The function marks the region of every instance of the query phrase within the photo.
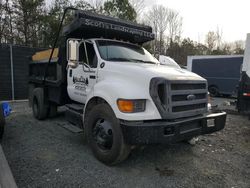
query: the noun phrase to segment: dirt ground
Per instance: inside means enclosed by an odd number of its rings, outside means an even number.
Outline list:
[[[62,127],[68,124],[65,120],[63,114],[53,119],[42,121],[38,121],[33,118],[31,110],[28,106],[27,102],[17,102],[12,104],[13,113],[6,119],[7,123],[2,145],[6,156],[11,168],[18,187],[129,187],[235,187],[250,187],[250,122],[247,117],[236,115],[228,115],[225,129],[220,132],[209,135],[199,137],[199,142],[194,146],[184,143],[180,143],[168,145],[153,145],[134,150],[126,161],[119,165],[114,167],[108,167],[97,161],[93,156],[88,146],[83,143],[82,133],[73,133]]]

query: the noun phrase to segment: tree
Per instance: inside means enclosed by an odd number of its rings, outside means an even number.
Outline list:
[[[12,15],[12,8],[9,0],[0,0],[0,42],[8,42],[13,43],[13,31],[12,22],[13,24]]]
[[[77,0],[75,3],[75,7],[77,7],[79,9],[86,10],[95,11],[96,10],[95,7],[90,4],[91,3],[84,1],[86,0]]]
[[[4,7],[4,2],[1,0],[0,3],[0,41],[3,41],[4,29],[6,28],[4,26],[6,22],[5,21],[5,17],[6,15]]]
[[[168,9],[163,6],[157,6],[156,8],[155,6],[153,10],[156,11],[158,16],[157,17],[158,19],[157,20],[159,35],[159,51],[160,55],[162,53],[163,45],[164,32],[165,32],[167,28],[169,23],[168,22],[168,17],[169,9]]]
[[[42,21],[41,23],[43,13],[44,1],[45,0],[16,0],[14,1],[13,2],[13,13],[12,11],[13,17],[13,23],[16,30],[15,34],[16,42],[28,46],[38,46],[39,39],[38,34],[42,26]]]
[[[137,18],[138,20],[143,11],[145,7],[145,0],[129,0],[129,2],[136,12],[137,16]]]
[[[88,3],[92,8],[92,10],[96,11],[94,12],[102,13],[103,11],[104,0],[89,0]]]
[[[43,26],[42,33],[44,46],[52,46],[54,43],[59,27],[60,22],[62,18],[65,8],[72,6],[72,4],[67,0],[54,0],[54,2],[52,2],[52,6],[46,11],[46,14],[43,19]],[[69,22],[70,18],[68,17],[66,17],[66,23]]]
[[[154,31],[156,40],[155,39],[154,48],[154,55],[158,50],[161,54],[166,50],[164,50],[170,43],[180,39],[182,24],[182,18],[179,14],[179,13],[171,9],[165,7],[161,5],[156,5],[151,8],[148,12],[146,12],[144,17],[146,18],[144,22],[152,26]],[[165,40],[165,35],[166,37],[169,40]]]
[[[180,43],[176,41],[170,41],[170,44],[166,52],[167,55],[173,58],[180,64],[185,65],[186,63],[186,59],[188,55],[195,55],[196,53],[196,49],[195,42],[188,38],[186,39],[182,39],[184,40]]]
[[[181,35],[182,31],[182,18],[179,14],[179,13],[171,9],[169,9],[168,12],[168,38],[170,42],[173,41],[175,41],[175,39],[179,39]]]
[[[222,29],[220,29],[217,25],[216,36],[216,41],[217,49],[220,49],[221,48],[222,40],[223,33]]]
[[[156,37],[154,49],[154,55],[157,51],[161,54],[163,50],[164,33],[166,30],[168,26],[168,16],[167,18],[168,13],[168,9],[165,7],[161,5],[154,5],[151,10],[149,10],[146,14],[146,22],[150,24],[152,26],[155,33],[155,39]]]
[[[244,48],[245,44],[244,41],[238,40],[240,41],[235,41],[234,44],[234,48],[233,53],[236,54],[244,54]]]
[[[154,42],[155,43],[151,42],[151,45],[153,49],[154,50],[152,50],[155,56],[157,49],[158,44],[157,46],[158,36],[158,15],[157,11],[154,11],[152,7],[152,10],[150,10],[146,13],[145,14],[144,18],[145,17],[144,23],[145,22],[147,24],[151,25],[152,29],[153,27],[153,31],[155,34],[155,38]]]
[[[210,51],[210,53],[213,51],[216,46],[216,42],[217,38],[216,33],[212,31],[209,31],[206,36],[205,42],[207,46],[209,51]]]
[[[105,13],[111,16],[126,20],[135,21],[136,21],[136,19],[137,15],[135,10],[131,5],[128,0],[109,0],[111,1],[106,1],[104,4],[104,9]]]

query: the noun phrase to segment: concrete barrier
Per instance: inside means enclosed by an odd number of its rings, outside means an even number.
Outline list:
[[[17,186],[14,179],[11,171],[5,156],[1,146],[0,144],[0,188],[17,188]]]

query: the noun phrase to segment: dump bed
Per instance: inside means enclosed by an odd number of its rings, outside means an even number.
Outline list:
[[[47,82],[52,81],[50,82],[55,82],[57,79],[57,66],[58,66],[57,62],[58,58],[53,58],[55,59],[51,60],[51,63],[48,63],[48,60],[38,61],[32,61],[29,65],[29,81],[31,82],[38,83],[42,83],[44,78],[44,75],[47,68],[47,72],[45,81]]]
[[[75,17],[73,21],[63,29],[63,35],[66,36],[84,38],[84,39],[91,38],[101,38],[114,39],[128,41],[132,43],[136,43],[141,44],[149,41],[154,40],[154,34],[151,27],[139,24],[129,21],[119,19],[102,15],[97,14],[87,11],[79,10],[75,12]]]
[[[50,56],[52,52],[52,49],[47,49],[49,50],[45,50],[37,52],[32,56],[32,60],[33,62],[48,61]],[[58,58],[58,51],[59,51],[57,47],[56,50],[55,48],[52,56],[52,59],[57,58]]]

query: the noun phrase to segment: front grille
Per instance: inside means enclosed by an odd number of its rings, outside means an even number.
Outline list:
[[[181,106],[176,106],[172,108],[172,112],[176,112],[187,111],[192,110],[205,108],[206,107],[206,103],[202,103],[202,104],[185,105]]]
[[[150,81],[150,86],[149,91],[152,98],[162,118],[171,120],[181,118],[195,116],[200,115],[207,112],[207,84],[206,80],[167,80],[163,78],[158,77],[154,78]]]
[[[172,101],[183,101],[188,100],[188,98],[187,100],[188,94],[183,94],[185,95],[176,95],[172,96]],[[204,93],[200,94],[194,94],[195,98],[198,99],[202,99],[206,98],[206,94]]]
[[[166,95],[166,96],[170,98],[168,106],[169,116],[173,118],[184,117],[193,116],[201,114],[207,111],[207,83],[204,81],[169,81],[167,86],[169,89]]]
[[[162,118],[171,120],[175,119],[188,117],[200,115],[207,112],[207,84],[206,80],[167,80],[161,77],[157,77],[151,79],[149,91],[152,98]]]
[[[206,84],[204,83],[188,84],[186,83],[177,83],[175,84],[171,84],[171,90],[191,90],[202,89],[206,89]]]

